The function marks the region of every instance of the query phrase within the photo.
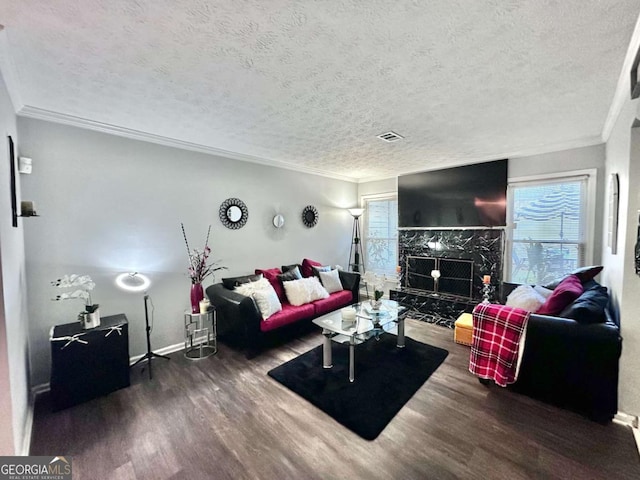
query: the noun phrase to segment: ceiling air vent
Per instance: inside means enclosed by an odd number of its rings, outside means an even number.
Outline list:
[[[377,138],[378,138],[387,142],[395,142],[405,138],[400,135],[392,131],[388,132],[384,133],[377,136]]]

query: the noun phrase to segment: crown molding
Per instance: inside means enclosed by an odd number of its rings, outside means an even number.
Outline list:
[[[235,152],[132,129],[127,128],[27,105],[23,105],[16,113],[21,117],[37,119],[86,129],[175,148],[197,152],[247,162],[340,180],[358,184],[398,178],[397,176],[425,171],[493,160],[501,158],[515,158],[549,153],[572,149],[598,145],[603,143],[601,136],[597,135],[525,149],[492,154],[480,157],[449,162],[431,168],[426,164],[424,168],[402,171],[395,175],[376,176],[357,178],[332,173],[321,170]]]
[[[357,183],[359,184],[372,182],[390,180],[396,180],[398,176],[399,175],[387,175],[383,176],[375,176],[358,178]]]
[[[0,28],[0,73],[2,76],[15,112],[23,108],[23,104],[18,86],[19,84],[17,72],[13,59],[10,53],[8,34],[7,29],[3,27],[4,28]]]
[[[247,162],[309,174],[320,176],[353,183],[357,183],[357,178],[335,174],[321,170],[307,167],[226,150],[206,145],[189,142],[178,139],[113,125],[63,113],[48,110],[24,104],[16,113],[21,117],[29,118],[47,121],[119,136],[175,148],[186,150]]]
[[[506,158],[518,158],[552,153],[575,149],[601,145],[604,143],[602,139],[601,135],[597,134],[566,141],[546,144],[540,146],[513,151],[509,152],[505,152],[499,155],[493,157],[493,159]]]
[[[606,119],[603,127],[602,136],[602,140],[605,144],[608,141],[615,124],[627,99],[631,102],[630,95],[630,70],[636,54],[640,46],[640,15],[637,20],[621,70],[612,102]]]

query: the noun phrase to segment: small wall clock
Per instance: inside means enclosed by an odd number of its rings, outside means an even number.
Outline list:
[[[282,214],[278,214],[273,217],[272,224],[273,222],[274,227],[279,229],[283,227],[285,223],[285,220],[283,215]]]

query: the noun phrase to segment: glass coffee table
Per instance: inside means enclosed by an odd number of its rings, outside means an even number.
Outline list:
[[[354,365],[355,355],[355,346],[361,344],[374,337],[376,338],[384,332],[397,333],[397,348],[404,348],[405,344],[404,327],[404,318],[400,313],[406,309],[393,300],[383,300],[381,306],[377,309],[372,308],[370,301],[364,301],[346,308],[353,309],[356,317],[352,320],[343,319],[342,310],[338,310],[314,319],[313,323],[321,327],[324,336],[323,349],[323,368],[332,368],[332,342],[340,343],[349,345],[349,381],[354,383],[355,377]]]

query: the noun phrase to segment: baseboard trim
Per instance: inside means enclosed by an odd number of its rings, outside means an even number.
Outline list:
[[[167,355],[184,349],[185,347],[184,343],[182,342],[176,344],[170,345],[154,351],[156,353],[162,355]],[[134,364],[138,360],[144,356],[144,354],[141,354],[130,358],[130,365]]]
[[[626,426],[636,429],[638,429],[639,425],[639,421],[638,416],[631,415],[620,411],[613,417],[613,422]]]
[[[27,408],[27,413],[23,430],[24,434],[22,444],[20,449],[17,453],[17,455],[22,456],[28,456],[30,452],[30,447],[32,435],[33,427],[34,414],[35,400],[35,396],[32,390],[29,396]]]
[[[640,437],[639,420],[638,416],[631,415],[620,411],[613,417],[613,422],[630,428],[634,437],[634,438],[639,455],[640,453]]]
[[[32,387],[31,392],[35,402],[35,398],[43,393],[48,392],[50,388],[50,386],[49,381],[45,383],[39,384]]]

